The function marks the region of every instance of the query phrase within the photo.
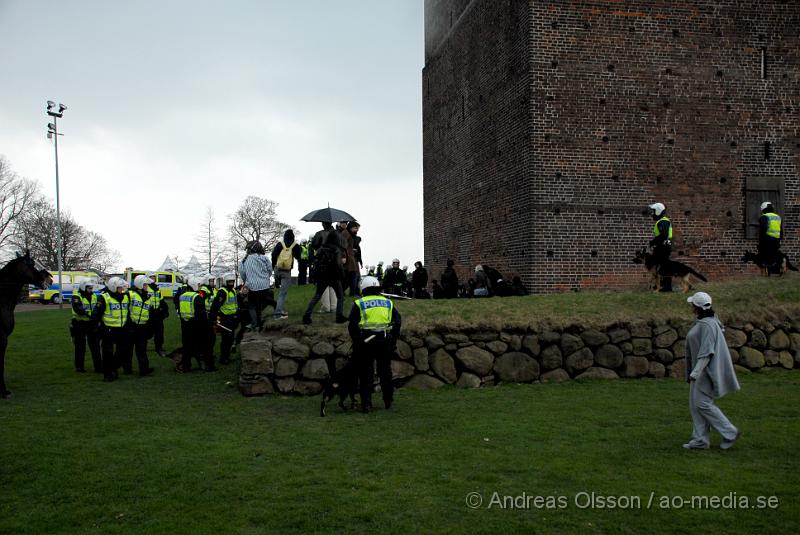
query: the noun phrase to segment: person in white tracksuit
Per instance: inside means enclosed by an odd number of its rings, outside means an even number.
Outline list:
[[[712,309],[712,297],[704,292],[698,292],[686,300],[692,305],[697,319],[687,334],[686,345],[686,379],[690,386],[690,408],[693,424],[693,433],[690,441],[682,446],[687,449],[708,449],[710,445],[710,430],[712,426],[722,437],[720,449],[728,449],[739,439],[740,433],[713,401],[740,389],[724,335],[724,328]]]

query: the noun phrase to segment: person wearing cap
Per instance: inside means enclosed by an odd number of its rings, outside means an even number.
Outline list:
[[[759,219],[758,248],[758,254],[767,264],[775,264],[778,260],[777,256],[780,248],[780,243],[782,236],[782,224],[781,217],[775,211],[774,207],[770,201],[766,201],[761,204],[761,215]]]
[[[381,287],[377,278],[367,276],[362,279],[360,286],[362,296],[355,300],[348,319],[348,331],[352,339],[353,357],[359,376],[361,409],[365,414],[372,410],[373,373],[376,366],[379,377],[385,408],[391,408],[393,401],[393,390],[391,364],[391,357],[395,349],[401,326],[402,319],[390,298],[380,295]]]
[[[129,293],[130,303],[129,313],[132,329],[132,341],[137,360],[139,375],[144,376],[149,375],[155,370],[149,366],[149,360],[147,356],[147,344],[152,332],[152,328],[150,322],[153,305],[153,296],[149,291],[150,285],[155,282],[143,274],[134,277],[133,288]],[[123,368],[127,371],[132,369],[132,356],[129,352],[125,355],[126,359],[123,363]]]
[[[129,310],[130,302],[130,297],[127,290],[127,282],[119,277],[112,277],[106,284],[106,288],[100,296],[92,313],[92,318],[95,323],[100,325],[101,353],[103,368],[104,380],[109,382],[117,379],[119,366],[128,360],[128,354],[131,350],[131,334]],[[125,373],[131,373],[129,369]]]
[[[72,308],[72,321],[70,330],[74,346],[74,360],[75,370],[80,373],[85,372],[84,364],[86,348],[88,344],[95,373],[102,373],[102,362],[96,322],[91,319],[98,300],[97,296],[93,291],[94,286],[91,280],[84,279],[78,284],[79,291],[73,295],[71,302]]]
[[[226,273],[223,277],[225,286],[218,291],[210,307],[210,311],[209,315],[212,326],[219,324],[221,341],[220,348],[220,364],[229,364],[231,351],[234,339],[234,331],[238,322],[238,293],[235,287],[236,277],[235,273]]]
[[[385,293],[388,293],[399,296],[403,296],[403,290],[407,282],[406,276],[400,267],[400,261],[396,257],[392,262],[392,266],[386,270],[383,278],[382,285]]]
[[[294,260],[300,260],[301,249],[297,243],[292,229],[285,229],[283,239],[278,241],[272,251],[272,263],[275,269],[274,273],[275,287],[280,289],[274,312],[274,318],[279,320],[288,318],[288,314],[285,309],[285,304],[289,287],[291,283],[291,271],[294,264]]]
[[[657,263],[665,262],[670,259],[672,247],[673,231],[670,219],[666,216],[666,208],[664,204],[660,203],[654,203],[649,206],[652,218],[655,222],[653,229],[653,237],[648,244],[653,248],[653,255]],[[660,287],[662,292],[672,292],[672,281],[671,277],[662,277]]]
[[[693,425],[692,438],[682,446],[686,449],[708,449],[710,445],[710,429],[714,428],[722,437],[720,449],[729,449],[740,436],[739,430],[735,427],[715,404],[715,400],[740,389],[731,357],[725,338],[723,325],[714,313],[711,296],[704,292],[697,292],[686,300],[693,306],[693,311],[697,319],[688,332],[686,340],[686,379],[690,386],[690,409]]]
[[[243,283],[243,288],[248,294],[248,309],[250,316],[250,329],[254,330],[262,327],[261,313],[267,304],[275,304],[271,294],[270,285],[270,280],[273,270],[271,260],[266,257],[264,248],[258,239],[248,243],[246,247],[246,253],[240,264],[240,273]]]

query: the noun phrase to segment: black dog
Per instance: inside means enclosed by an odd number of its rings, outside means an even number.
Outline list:
[[[350,409],[355,408],[356,404],[355,395],[358,391],[359,385],[358,375],[354,360],[351,357],[342,368],[338,370],[335,369],[335,363],[331,361],[328,362],[329,369],[334,370],[331,374],[328,380],[324,384],[320,409],[320,417],[326,416],[326,404],[338,395],[340,400],[338,404],[342,409],[346,411],[345,399],[349,397],[351,402]]]
[[[633,262],[637,264],[643,264],[650,273],[653,278],[653,284],[657,292],[660,290],[661,277],[680,277],[683,291],[686,294],[692,286],[689,282],[689,275],[693,275],[706,283],[707,279],[704,276],[686,264],[676,261],[668,260],[664,262],[657,260],[655,256],[643,249],[637,252]]]
[[[760,268],[762,276],[768,277],[773,274],[781,276],[790,270],[798,272],[798,268],[791,264],[787,255],[782,252],[778,251],[771,261],[758,254],[747,251],[742,258],[742,261],[746,263],[750,262],[754,263]]]

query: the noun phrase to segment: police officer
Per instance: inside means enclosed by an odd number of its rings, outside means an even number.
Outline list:
[[[235,273],[226,273],[223,277],[225,286],[218,291],[210,307],[210,316],[212,325],[219,324],[221,337],[220,360],[220,364],[228,364],[234,339],[234,330],[239,322],[238,313],[239,312],[237,291],[235,287],[236,277]]]
[[[79,291],[72,296],[72,314],[71,333],[75,349],[74,354],[74,364],[77,372],[85,373],[84,364],[87,342],[92,358],[94,373],[102,373],[102,364],[98,334],[97,323],[91,319],[97,304],[97,296],[93,291],[93,283],[89,280],[84,280],[79,283]]]
[[[216,285],[216,279],[212,274],[208,273],[203,275],[204,280],[200,290],[204,295],[206,311],[210,311],[213,302],[218,292]],[[214,323],[210,321],[208,331],[207,343],[202,350],[202,355],[204,359],[211,358],[213,361],[216,341],[216,333],[213,327]]]
[[[207,343],[209,326],[207,318],[204,295],[200,291],[200,287],[203,281],[200,277],[193,276],[188,279],[189,289],[181,293],[179,299],[178,314],[181,321],[181,327],[182,349],[183,353],[181,362],[175,365],[175,370],[180,373],[191,371],[192,358],[200,364],[203,351],[203,345]],[[217,371],[212,362],[206,361],[206,371]],[[204,356],[208,359],[208,355]]]
[[[766,264],[775,264],[778,260],[777,256],[780,248],[780,243],[782,236],[782,224],[781,217],[776,213],[774,208],[770,201],[766,201],[761,204],[761,215],[759,219],[758,250],[758,254]]]
[[[132,340],[136,355],[139,373],[140,377],[152,374],[154,369],[149,366],[149,360],[147,356],[147,344],[152,332],[150,322],[151,316],[150,312],[153,306],[153,299],[148,287],[154,282],[145,275],[137,275],[134,279],[133,284],[134,288],[129,292],[130,302],[129,312],[132,328]],[[132,356],[129,351],[127,355],[127,361],[124,365],[126,370],[132,368]]]
[[[383,278],[382,284],[385,292],[400,296],[403,296],[404,289],[407,283],[407,276],[400,267],[400,261],[396,257],[392,262],[392,266],[386,272]]]
[[[154,341],[155,351],[159,356],[166,357],[167,355],[164,349],[164,320],[169,317],[169,308],[161,295],[160,289],[157,282],[153,282],[148,286],[152,297],[152,302],[150,310],[150,324]],[[148,277],[154,280],[155,273],[148,273]]]
[[[106,284],[106,289],[100,296],[92,314],[93,321],[100,324],[101,351],[104,377],[104,381],[113,381],[117,379],[119,365],[125,362],[130,349],[130,321],[129,312],[130,298],[128,294],[126,281],[118,277],[112,277]],[[130,373],[128,368],[125,372]]]
[[[374,277],[367,276],[362,279],[360,286],[362,297],[355,299],[348,321],[348,330],[352,340],[354,358],[359,375],[361,404],[362,412],[367,413],[372,409],[373,370],[376,362],[385,408],[391,408],[393,397],[393,391],[391,365],[391,356],[395,348],[401,326],[401,317],[390,299],[379,294],[381,290],[379,281]]]
[[[651,215],[655,223],[653,230],[653,237],[648,244],[653,248],[653,255],[657,263],[667,262],[671,255],[673,232],[671,222],[666,215],[666,209],[664,204],[660,203],[655,203],[650,205]],[[671,277],[661,277],[661,292],[672,292],[672,281]]]
[[[305,240],[300,243],[301,250],[298,262],[298,285],[307,285],[307,273],[309,265],[309,256],[310,258],[309,244],[308,240]]]

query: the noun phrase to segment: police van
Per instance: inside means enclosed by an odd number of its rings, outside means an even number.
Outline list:
[[[156,272],[141,270],[126,269],[124,277],[130,287],[133,287],[133,281],[137,275],[150,275],[159,288],[160,292],[162,298],[169,298],[173,297],[175,291],[184,284],[184,276],[181,272],[163,271],[156,271]]]
[[[43,290],[35,286],[29,286],[29,299],[32,303],[37,301],[43,304],[59,304],[63,300],[67,301],[71,300],[74,292],[78,291],[78,286],[82,281],[87,280],[92,283],[94,293],[98,295],[104,286],[104,283],[101,275],[93,271],[63,271],[61,276],[63,289],[59,284],[58,272],[50,272],[53,276],[53,282],[47,289]]]

